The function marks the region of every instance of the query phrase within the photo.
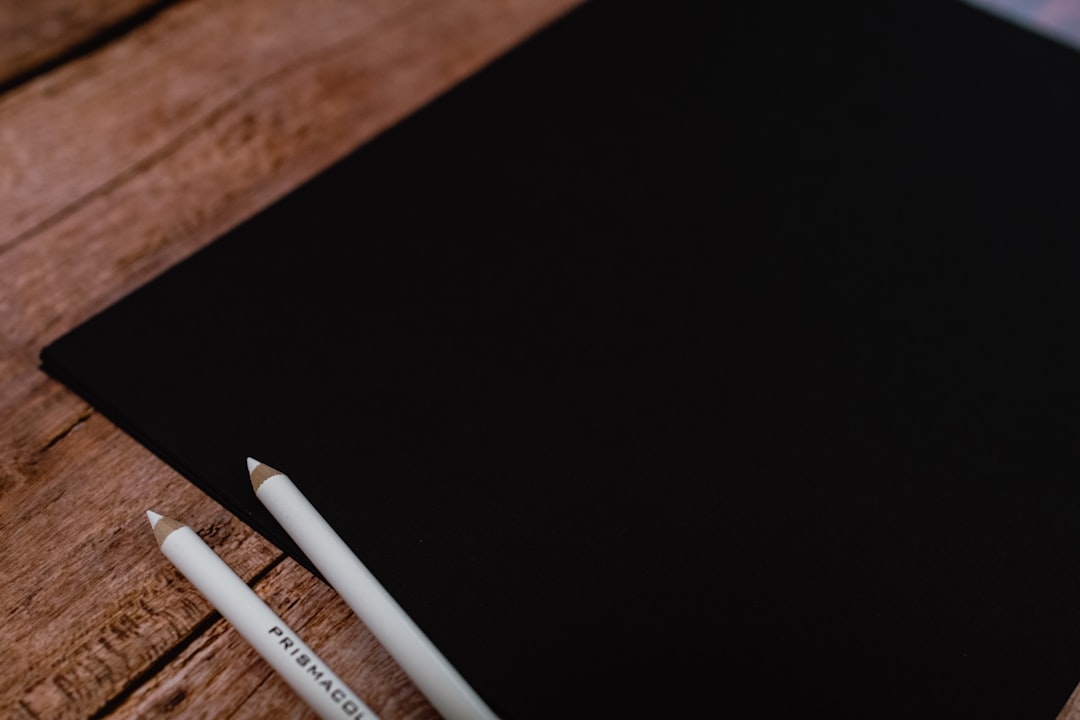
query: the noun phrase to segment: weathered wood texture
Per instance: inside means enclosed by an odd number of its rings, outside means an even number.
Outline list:
[[[1055,720],[1080,720],[1080,685],[1078,685],[1071,695],[1062,709]]]
[[[157,550],[143,512],[148,506],[188,522],[245,578],[259,578],[257,587],[385,718],[430,716],[431,710],[361,626],[320,582],[280,553],[37,368],[40,347],[242,221],[570,8],[578,0],[388,0],[285,2],[281,0],[190,1],[170,6],[114,42],[0,96],[0,620],[5,630],[5,661],[0,671],[0,717],[307,717],[296,699],[210,610]]]
[[[45,65],[54,64],[70,53],[93,46],[96,39],[102,39],[113,31],[139,19],[141,15],[169,3],[155,0],[0,0],[0,87]]]

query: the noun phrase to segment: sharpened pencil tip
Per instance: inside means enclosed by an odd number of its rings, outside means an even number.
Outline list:
[[[248,465],[250,477],[253,489],[257,492],[262,484],[268,479],[275,476],[284,474],[269,466],[254,460],[248,457]]]
[[[185,526],[181,523],[171,518],[163,516],[151,510],[147,510],[147,516],[151,524],[156,539],[157,539],[159,546],[164,543],[165,539],[175,530]]]

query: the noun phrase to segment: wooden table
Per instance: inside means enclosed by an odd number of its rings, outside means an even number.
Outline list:
[[[0,718],[214,717],[312,717],[289,689],[158,552],[143,512],[149,505],[182,518],[198,518],[207,541],[387,719],[433,717],[434,712],[338,596],[37,367],[40,348],[253,214],[577,4],[578,0],[236,0],[216,3],[210,0],[41,0],[35,3],[0,0],[0,576],[0,615],[4,638],[0,680]],[[1073,693],[1058,718],[1080,719],[1080,693]]]
[[[332,591],[38,368],[38,354],[43,346],[239,223],[573,7],[578,0],[313,0],[153,1],[0,0],[0,570],[0,619],[5,656],[0,666],[0,718],[209,717],[312,717],[292,692],[159,553],[143,511],[150,506],[180,518],[198,518],[203,536],[385,719],[433,717],[432,708]]]

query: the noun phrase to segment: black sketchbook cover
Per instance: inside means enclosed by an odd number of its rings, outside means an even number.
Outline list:
[[[814,3],[725,5],[717,18],[687,4],[595,2],[573,12],[289,196],[42,351],[43,367],[286,551],[300,556],[252,495],[244,461],[251,455],[289,474],[494,710],[510,720],[556,716],[726,716],[792,714],[835,717],[1054,717],[1080,678],[1080,212],[1080,55],[956,2],[891,2],[824,7]]]

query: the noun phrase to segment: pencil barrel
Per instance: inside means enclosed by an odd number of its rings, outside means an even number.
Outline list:
[[[496,716],[410,618],[290,479],[285,474],[276,474],[263,481],[256,490],[257,496],[341,597],[357,614],[442,716],[448,720],[495,720]]]
[[[329,720],[377,720],[376,716],[358,697],[238,575],[189,527],[181,527],[168,535],[161,546],[162,552],[240,634],[302,698],[320,717]]]

